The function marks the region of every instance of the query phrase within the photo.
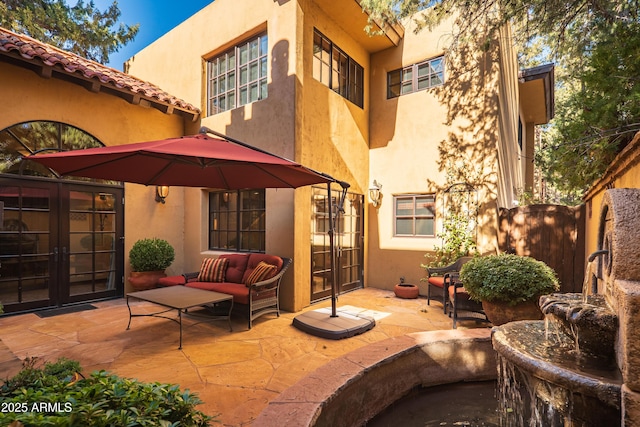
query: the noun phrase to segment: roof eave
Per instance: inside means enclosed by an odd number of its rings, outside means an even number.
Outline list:
[[[555,102],[554,89],[555,85],[554,64],[546,64],[539,66],[530,68],[519,71],[519,80],[520,84],[525,85],[530,82],[541,80],[543,84],[543,94],[545,102],[545,115],[544,120],[538,120],[537,124],[542,124],[547,123],[555,116]]]

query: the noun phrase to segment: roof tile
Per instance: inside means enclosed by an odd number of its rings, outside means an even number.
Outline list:
[[[59,71],[63,71],[71,75],[79,74],[88,79],[97,79],[104,85],[126,90],[134,94],[139,94],[145,97],[167,103],[176,107],[196,113],[201,112],[198,108],[164,91],[154,84],[142,80],[120,71],[39,41],[25,35],[18,34],[4,28],[0,27],[0,54],[5,53],[9,54],[14,52],[31,62],[40,62],[45,65],[55,67]]]

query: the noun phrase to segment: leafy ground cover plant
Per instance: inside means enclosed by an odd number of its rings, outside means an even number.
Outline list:
[[[207,426],[215,419],[195,409],[202,401],[194,394],[187,391],[181,391],[177,385],[154,383],[145,383],[132,379],[122,378],[104,371],[96,371],[86,378],[79,374],[80,366],[78,362],[62,358],[53,363],[47,363],[39,367],[37,358],[25,359],[22,370],[14,377],[6,380],[0,389],[0,425],[37,426],[176,426],[194,427]]]

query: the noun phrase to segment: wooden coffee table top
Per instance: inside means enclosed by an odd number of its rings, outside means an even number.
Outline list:
[[[127,297],[131,297],[176,309],[186,309],[194,307],[233,299],[232,295],[216,292],[182,286],[171,286],[166,287],[134,292],[127,294]]]

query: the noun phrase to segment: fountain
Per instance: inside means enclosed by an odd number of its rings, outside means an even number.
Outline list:
[[[598,249],[589,258],[583,294],[553,294],[540,298],[540,305],[546,320],[513,322],[493,329],[492,344],[498,355],[500,406],[503,426],[561,426],[640,425],[640,323],[640,211],[640,189],[610,189],[605,192],[601,209],[598,238]]]

